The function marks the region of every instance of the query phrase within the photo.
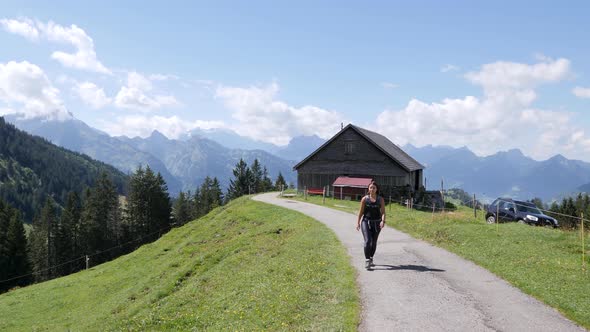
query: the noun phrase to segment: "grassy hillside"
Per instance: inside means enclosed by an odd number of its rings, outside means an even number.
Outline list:
[[[65,277],[0,295],[0,330],[201,330],[355,330],[359,321],[359,296],[354,280],[354,273],[344,249],[331,231],[321,224],[301,214],[242,198],[224,207],[215,210],[207,216],[172,231],[153,244],[146,245],[134,252],[108,263]]]
[[[453,252],[487,269],[520,289],[562,312],[565,316],[590,329],[590,271],[582,269],[582,257],[581,238],[580,233],[512,223],[493,225],[485,224],[482,212],[478,210],[478,217],[474,218],[472,209],[461,207],[456,211],[444,214],[436,213],[433,218],[432,213],[410,210],[395,203],[386,208],[388,225]],[[353,213],[358,214],[359,202],[334,200],[330,198],[325,201],[325,206]],[[585,259],[586,268],[590,270],[590,242],[586,235]],[[309,196],[307,202],[323,205],[322,198],[318,196]]]

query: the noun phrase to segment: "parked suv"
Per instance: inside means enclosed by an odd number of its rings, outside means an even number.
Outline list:
[[[524,223],[532,225],[545,226],[551,226],[555,228],[559,227],[558,221],[554,218],[546,215],[536,207],[533,203],[514,200],[510,198],[499,198],[489,205],[485,216],[486,222],[490,224],[496,222],[496,219],[501,222],[515,221],[520,223]]]

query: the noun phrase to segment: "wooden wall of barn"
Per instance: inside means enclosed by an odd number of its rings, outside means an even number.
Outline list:
[[[327,174],[338,174],[342,175],[363,174],[370,174],[376,176],[383,176],[398,177],[407,176],[408,172],[388,157],[380,150],[361,136],[354,130],[348,129],[333,141],[322,149],[298,169],[298,173]],[[347,153],[346,148],[347,145],[352,147],[352,151]]]
[[[331,185],[340,176],[372,178],[379,184],[382,194],[398,196],[403,195],[410,188],[415,190],[421,185],[422,175],[421,170],[408,172],[401,166],[393,161],[375,146],[352,129],[348,129],[298,168],[298,186],[299,190],[306,188],[321,188],[327,185]]]

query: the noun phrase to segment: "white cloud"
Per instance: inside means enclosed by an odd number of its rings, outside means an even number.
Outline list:
[[[529,89],[546,82],[555,82],[560,81],[566,78],[571,74],[570,69],[570,61],[562,58],[557,60],[548,62],[542,62],[532,65],[502,61],[484,65],[480,71],[476,72],[468,72],[465,76],[469,81],[477,85],[481,85],[486,93],[492,93],[499,90],[503,91],[511,89]]]
[[[275,82],[265,87],[259,87],[253,86],[246,88],[219,86],[216,90],[215,96],[223,101],[224,105],[233,111],[232,117],[239,122],[231,128],[241,135],[258,140],[280,145],[286,145],[294,135],[317,135],[324,138],[330,138],[339,128],[343,117],[336,112],[327,110],[314,106],[294,107],[275,99],[280,87]]]
[[[115,98],[115,104],[117,107],[142,111],[150,111],[165,107],[171,107],[181,105],[174,96],[168,95],[151,95],[149,94],[153,89],[152,81],[144,76],[136,72],[129,72],[127,79],[127,86],[123,86]]]
[[[411,100],[405,108],[400,110],[386,110],[378,116],[376,124],[377,129],[397,144],[402,145],[409,142],[419,146],[433,143],[454,146],[467,146],[478,154],[486,155],[516,147],[522,149],[524,153],[536,158],[547,158],[559,150],[572,154],[590,151],[590,145],[584,135],[572,136],[572,130],[575,126],[572,114],[548,110],[538,110],[530,107],[536,98],[535,86],[545,83],[556,82],[568,78],[570,74],[570,63],[566,58],[548,62],[544,62],[531,65],[507,62],[499,62],[483,65],[480,71],[466,74],[466,80],[482,87],[484,94],[482,98],[472,96],[456,99],[445,99],[437,103],[428,103],[415,99]]]
[[[72,85],[77,84],[77,81],[73,78],[67,75],[63,74],[59,74],[57,78],[55,80],[56,83],[61,84],[63,85],[68,84]]]
[[[114,136],[119,136],[124,135],[130,137],[140,136],[141,137],[147,137],[155,130],[157,130],[169,138],[176,139],[186,132],[196,128],[206,129],[219,128],[225,128],[224,122],[216,121],[194,121],[192,122],[183,120],[176,116],[169,117],[155,116],[150,117],[135,115],[117,118],[113,123],[105,122],[102,126],[103,130]]]
[[[107,97],[103,89],[98,87],[97,85],[91,82],[81,82],[83,83],[78,83],[72,88],[77,95],[87,104],[95,109],[99,109],[111,103],[112,99]]]
[[[590,98],[590,88],[576,87],[572,90],[572,93],[576,96],[580,98]]]
[[[150,80],[155,81],[176,80],[180,78],[179,77],[175,75],[156,74],[151,74],[149,77]]]
[[[456,66],[451,64],[446,64],[442,67],[441,67],[440,71],[444,73],[448,72],[453,71],[459,70],[459,67]]]
[[[10,114],[16,113],[18,112],[14,110],[9,108],[0,108],[0,116],[2,116]]]
[[[6,31],[15,34],[22,36],[32,41],[37,41],[40,34],[33,21],[27,18],[24,18],[19,21],[14,19],[0,19],[0,23]]]
[[[5,102],[12,113],[22,113],[26,118],[41,117],[60,119],[65,119],[70,117],[59,96],[59,90],[53,86],[42,70],[37,66],[26,61],[20,62],[11,61],[5,64],[0,63],[0,101]]]
[[[0,22],[6,31],[26,37],[28,40],[37,40],[43,38],[49,41],[60,43],[70,44],[76,48],[75,53],[69,53],[61,51],[53,51],[51,57],[66,67],[108,74],[112,74],[110,70],[103,65],[97,58],[92,38],[87,35],[85,31],[74,24],[69,27],[65,27],[50,21],[46,24],[38,21],[34,21],[28,18],[22,18],[18,20],[10,19],[2,19]]]
[[[397,84],[392,83],[388,82],[382,82],[382,84],[381,84],[384,89],[394,89],[399,87],[399,85]]]

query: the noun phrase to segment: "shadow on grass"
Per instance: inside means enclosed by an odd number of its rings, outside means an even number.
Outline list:
[[[374,265],[371,270],[408,270],[420,272],[446,272],[446,270],[431,268],[425,266],[419,265],[400,265],[396,266],[392,265]]]

